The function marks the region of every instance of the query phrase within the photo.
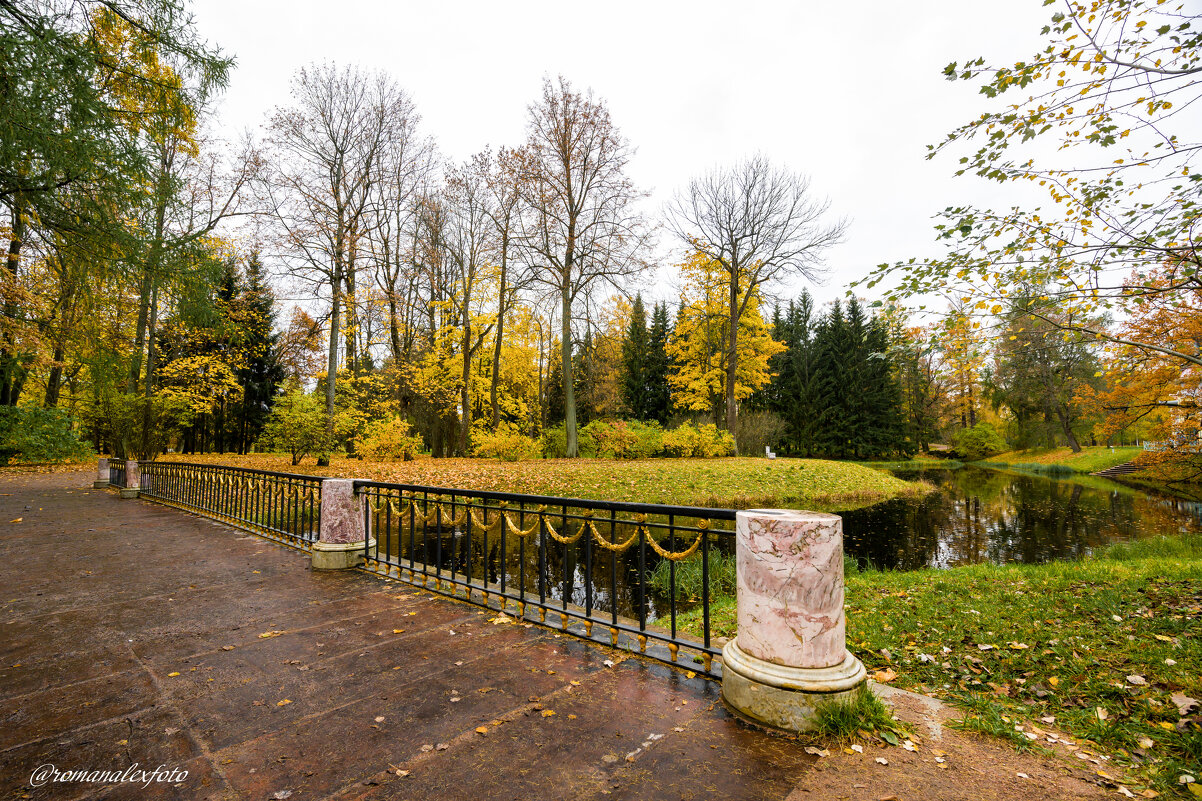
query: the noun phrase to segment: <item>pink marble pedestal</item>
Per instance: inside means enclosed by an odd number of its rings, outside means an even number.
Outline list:
[[[362,497],[354,492],[353,479],[326,479],[322,481],[320,516],[320,539],[312,544],[311,561],[312,568],[318,570],[355,568],[363,563],[365,546],[365,524]]]
[[[109,485],[109,460],[103,456],[98,459],[97,475],[94,484],[94,488],[99,489],[107,488]]]
[[[125,486],[119,489],[119,497],[123,499],[135,499],[139,497],[140,491],[140,474],[137,460],[126,460],[125,465]]]
[[[816,708],[821,704],[848,699],[861,690],[867,678],[863,664],[846,650],[845,633],[842,522],[838,515],[792,510],[751,510],[738,512],[736,526],[738,635],[723,648],[723,696],[729,706],[754,722],[795,732],[812,728]]]

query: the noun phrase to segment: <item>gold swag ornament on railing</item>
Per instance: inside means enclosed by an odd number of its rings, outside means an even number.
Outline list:
[[[599,546],[606,550],[618,553],[626,552],[643,534],[651,548],[662,558],[673,561],[686,559],[696,553],[709,527],[709,520],[699,520],[697,526],[700,531],[690,546],[683,551],[673,552],[662,547],[653,536],[645,514],[637,515],[635,532],[623,542],[611,542],[602,535],[595,525],[592,511],[586,512],[575,534],[567,535],[558,533],[547,515],[547,507],[543,505],[534,510],[537,517],[534,523],[524,529],[514,523],[506,508],[508,504],[503,501],[497,509],[500,513],[489,523],[488,518],[489,508],[484,509],[484,522],[480,520],[475,509],[470,509],[465,505],[457,517],[447,511],[445,498],[439,497],[426,502],[426,511],[418,510],[418,498],[402,496],[400,500],[408,502],[400,506],[392,496],[380,496],[379,503],[369,500],[370,509],[378,515],[387,509],[397,516],[399,526],[402,531],[414,525],[426,526],[440,523],[450,529],[464,525],[470,516],[473,532],[479,534],[489,534],[498,531],[503,520],[508,532],[521,538],[531,537],[542,523],[550,537],[557,542],[568,545],[578,542],[587,530]]]

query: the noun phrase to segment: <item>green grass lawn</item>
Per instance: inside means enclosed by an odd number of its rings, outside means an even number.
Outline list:
[[[1202,699],[1202,534],[1118,544],[1087,560],[1043,565],[975,566],[941,570],[855,573],[847,576],[848,646],[870,670],[896,670],[895,684],[955,703],[963,710],[965,725],[1012,740],[1022,748],[1038,747],[1014,726],[1061,732],[1126,766],[1146,786],[1163,793],[1185,793],[1176,778],[1185,772],[1202,782],[1202,708],[1181,715],[1178,702],[1185,698]],[[715,636],[735,635],[735,601],[728,597],[714,604],[711,618]],[[699,614],[695,611],[682,617],[682,628],[698,634]]]
[[[1059,467],[1071,469],[1073,472],[1092,473],[1130,461],[1144,452],[1141,447],[1116,447],[1112,449],[1106,446],[1088,446],[1082,448],[1081,452],[1074,454],[1070,448],[1037,449],[1007,452],[987,458],[986,463],[1019,467],[1028,466]]]
[[[848,462],[782,458],[658,459],[630,460],[569,459],[504,462],[481,459],[443,459],[423,458],[410,462],[371,462],[335,457],[329,468],[316,468],[311,459],[293,468],[287,456],[256,454],[244,456],[211,454],[203,456],[169,455],[163,459],[243,466],[261,469],[446,487],[621,501],[732,508],[772,506],[827,510],[846,509],[903,495],[927,492],[930,485],[903,481],[881,471]]]

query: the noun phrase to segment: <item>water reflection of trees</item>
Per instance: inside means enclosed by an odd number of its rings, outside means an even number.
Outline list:
[[[377,528],[381,551],[391,554],[407,567],[411,559],[420,571],[423,563],[432,575],[439,566],[445,575],[471,576],[476,583],[483,578],[496,587],[503,581],[508,593],[523,593],[530,603],[543,598],[549,605],[561,605],[565,597],[570,604],[593,609],[599,619],[612,614],[634,619],[644,614],[649,621],[670,617],[672,599],[659,597],[646,582],[662,558],[649,547],[632,546],[619,553],[596,547],[587,536],[573,543],[561,543],[544,536],[526,539],[510,536],[503,542],[499,536],[483,537],[479,531],[440,529],[433,526],[419,526],[412,536],[393,527],[384,537]],[[708,544],[711,554],[734,552],[733,533],[715,530]],[[663,544],[673,550],[693,539],[693,534],[678,534],[676,540],[663,539]],[[634,526],[619,524],[611,538],[622,542],[634,532]],[[677,609],[682,612],[690,603],[682,600]],[[659,524],[655,530],[663,535]]]
[[[1198,525],[1196,517],[1179,502],[1149,496],[1109,482],[1067,480],[973,468],[927,471],[920,477],[937,485],[938,491],[920,499],[894,501],[843,513],[847,553],[881,567],[898,569],[994,562],[1036,563],[1056,559],[1074,559],[1107,542],[1182,531]]]

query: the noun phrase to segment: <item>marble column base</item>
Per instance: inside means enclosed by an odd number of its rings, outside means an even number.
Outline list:
[[[103,480],[98,480],[94,481],[93,487],[96,489],[107,489],[109,486],[109,482],[107,478]]]
[[[861,662],[848,652],[840,665],[823,668],[803,668],[789,667],[765,661],[746,653],[738,646],[736,638],[723,647],[722,693],[724,701],[738,713],[756,723],[794,733],[813,729],[817,707],[825,703],[850,701],[866,685],[867,673]]]
[[[311,553],[311,565],[314,570],[334,570],[355,568],[363,564],[364,552],[364,542],[336,543],[317,541],[312,544]],[[374,547],[375,543],[374,539],[368,543],[368,548]]]
[[[139,498],[140,488],[136,487],[128,488],[120,488],[119,493],[119,497],[123,499],[134,499]]]

